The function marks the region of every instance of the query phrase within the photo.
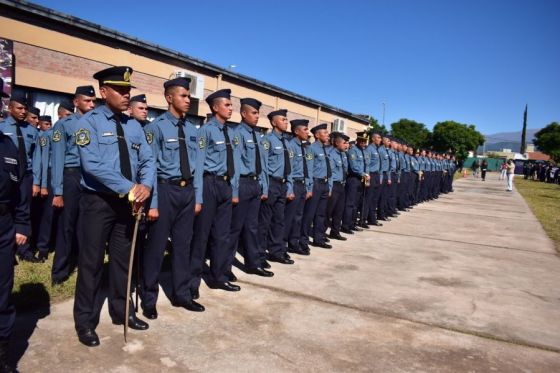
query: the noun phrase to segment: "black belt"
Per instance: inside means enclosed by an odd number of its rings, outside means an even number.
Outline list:
[[[11,209],[9,205],[5,203],[0,203],[0,216],[6,215],[10,213],[11,213]]]
[[[214,178],[218,180],[227,181],[229,181],[229,179],[228,175],[220,175],[208,172],[204,172],[203,176],[205,177],[209,177]]]
[[[333,181],[333,184],[341,185],[344,186],[346,182],[344,181]]]
[[[120,194],[108,192],[96,191],[90,190],[86,188],[85,187],[82,191],[83,193],[101,196],[102,197],[108,197],[120,200],[124,200],[128,193],[124,194]]]
[[[250,174],[246,174],[248,175],[240,175],[240,179],[241,179],[258,180],[258,176]]]
[[[363,175],[355,173],[350,173],[349,176],[350,177],[360,178],[360,180],[363,176]]]
[[[269,176],[269,179],[273,181],[278,182],[283,184],[287,182],[288,181],[284,178],[280,178],[271,176]]]
[[[74,173],[81,172],[81,168],[79,167],[65,167],[64,170],[64,172],[69,173]]]
[[[298,183],[305,184],[305,178],[294,178],[293,181],[294,183]]]
[[[184,187],[190,184],[192,184],[193,179],[191,178],[186,180],[181,178],[175,179],[169,179],[159,178],[158,176],[157,180],[159,184],[166,184]]]
[[[324,183],[328,183],[328,178],[314,178],[314,181]]]

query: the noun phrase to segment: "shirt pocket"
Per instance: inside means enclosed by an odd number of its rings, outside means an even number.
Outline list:
[[[99,136],[98,142],[100,146],[106,147],[110,146],[118,142],[117,136],[101,136],[100,138]]]

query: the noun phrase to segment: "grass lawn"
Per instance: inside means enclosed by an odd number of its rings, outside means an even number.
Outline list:
[[[560,185],[543,183],[529,180],[525,180],[521,177],[516,177],[514,181],[514,186],[523,197],[533,212],[540,222],[551,239],[555,242],[557,251],[560,252]]]
[[[52,252],[45,263],[34,264],[26,262],[20,262],[15,268],[15,278],[12,296],[12,300],[19,312],[26,311],[31,311],[40,306],[45,306],[73,297],[76,280],[76,271],[64,284],[51,287],[51,272],[53,256]]]

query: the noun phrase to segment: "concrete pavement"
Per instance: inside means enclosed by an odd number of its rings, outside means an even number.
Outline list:
[[[124,346],[121,327],[112,326],[105,309],[98,330],[102,346],[89,349],[78,343],[73,327],[71,301],[52,306],[48,316],[26,315],[18,317],[18,348],[22,354],[18,367],[23,372],[69,371],[75,369],[91,372],[157,372],[216,371],[239,372],[267,371],[274,372],[310,371],[445,372],[560,372],[560,260],[552,243],[519,194],[505,192],[505,182],[497,182],[495,174],[489,174],[488,181],[462,179],[455,183],[455,192],[419,206],[381,227],[353,235],[346,242],[334,242],[333,250],[313,249],[310,257],[297,257],[294,266],[273,265],[275,277],[266,279],[237,272],[243,291],[233,294],[202,287],[200,302],[207,307],[207,312],[196,314],[172,307],[165,296],[160,297],[158,320],[151,322],[148,332],[130,331],[128,345]]]

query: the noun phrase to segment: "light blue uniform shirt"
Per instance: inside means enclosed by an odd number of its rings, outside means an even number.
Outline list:
[[[79,149],[82,169],[82,176],[81,185],[87,190],[106,193],[127,194],[136,182],[153,189],[156,171],[154,158],[151,149],[146,140],[146,136],[140,124],[135,120],[123,114],[119,115],[128,149],[131,167],[132,181],[125,178],[121,172],[116,124],[113,113],[106,105],[102,105],[83,116],[77,123],[76,141]]]
[[[304,144],[296,137],[290,140],[288,148],[289,149],[291,165],[291,177],[292,181],[295,179],[304,179],[304,162],[307,164],[308,176],[304,181],[306,189],[306,192],[312,192],[313,186],[313,179],[312,175],[313,163],[313,156],[311,151],[309,148],[309,143],[305,142]],[[293,185],[291,182],[288,186],[288,195],[293,194]],[[303,146],[303,152],[302,149],[302,144]]]
[[[364,176],[369,175],[369,167],[370,153],[367,147],[363,149],[357,145],[355,145],[349,149],[347,153],[349,166],[349,170],[351,174],[359,176]]]
[[[80,158],[78,146],[76,144],[75,132],[78,130],[77,123],[82,116],[79,111],[56,122],[52,129],[53,129],[51,146],[52,150],[52,180],[51,182],[54,195],[63,195],[63,176],[65,167],[80,167]]]
[[[258,177],[259,183],[261,186],[263,195],[268,195],[268,181],[266,163],[265,157],[266,153],[262,139],[258,130],[243,122],[242,122],[234,128],[234,136],[239,155],[239,169],[237,174],[245,176],[249,175]],[[261,169],[260,175],[256,175],[256,149],[257,145],[259,149]],[[253,132],[255,132],[255,135],[253,139]],[[255,144],[254,138],[257,140]]]
[[[27,160],[27,166],[26,171],[33,171],[33,158],[40,164],[40,147],[38,143],[38,130],[26,121],[22,121],[20,125],[26,150]],[[16,122],[14,118],[10,116],[0,123],[0,132],[3,132],[6,136],[10,137],[17,149],[19,149],[16,126]],[[34,173],[33,178],[33,185],[40,185],[40,171],[38,175]],[[38,159],[34,156],[36,152]]]

